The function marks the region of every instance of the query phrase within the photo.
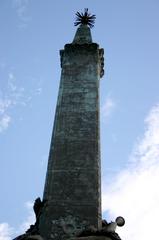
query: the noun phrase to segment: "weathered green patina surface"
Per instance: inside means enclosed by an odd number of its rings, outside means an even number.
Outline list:
[[[99,82],[100,78],[103,74],[103,50],[99,48],[98,44],[92,42],[90,30],[85,24],[78,29],[72,44],[66,44],[64,50],[60,51],[61,57],[61,65],[62,69],[60,85],[53,131],[49,157],[47,173],[44,194],[44,199],[46,203],[40,218],[40,223],[39,228],[41,236],[45,239],[49,240],[66,239],[76,234],[86,227],[92,225],[98,228],[101,224],[101,177],[100,154],[99,111]]]

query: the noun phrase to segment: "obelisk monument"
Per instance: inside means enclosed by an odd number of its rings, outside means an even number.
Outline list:
[[[122,240],[115,231],[117,226],[122,227],[125,222],[124,218],[120,216],[113,222],[108,223],[106,220],[102,220],[101,213],[101,174],[100,151],[99,107],[99,91],[100,79],[104,73],[104,60],[103,56],[104,52],[97,43],[93,43],[90,29],[93,25],[96,16],[89,13],[87,8],[84,13],[77,12],[75,26],[79,25],[72,43],[65,45],[64,50],[60,50],[61,64],[61,77],[55,117],[51,143],[43,199],[37,198],[34,204],[34,210],[36,218],[35,224],[30,226],[30,228],[24,233],[13,240]]]
[[[75,235],[84,229],[88,226],[93,226],[98,229],[101,225],[101,177],[100,142],[99,115],[99,91],[100,79],[103,75],[103,49],[100,49],[98,44],[93,42],[90,29],[94,23],[95,15],[88,14],[88,9],[85,9],[85,13],[81,14],[77,12],[77,20],[75,25],[79,25],[72,43],[65,45],[64,50],[60,50],[61,62],[61,77],[58,97],[52,137],[49,156],[47,172],[43,200],[46,203],[40,217],[39,228],[40,235],[46,240],[62,240]]]

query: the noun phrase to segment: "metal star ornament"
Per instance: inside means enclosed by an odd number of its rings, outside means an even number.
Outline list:
[[[85,8],[84,11],[84,13],[77,12],[76,15],[76,19],[74,24],[75,26],[82,25],[88,25],[91,29],[94,25],[95,19],[96,19],[96,15],[91,15],[91,13],[88,13],[88,8]]]

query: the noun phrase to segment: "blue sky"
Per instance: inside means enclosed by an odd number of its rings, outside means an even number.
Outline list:
[[[66,43],[70,43],[73,39],[76,29],[73,25],[76,11],[83,11],[87,6],[91,12],[97,16],[95,26],[92,30],[92,35],[94,42],[98,42],[105,51],[105,76],[101,79],[100,88],[101,116],[101,142],[103,198],[103,217],[113,220],[119,215],[123,215],[126,220],[126,226],[119,230],[121,237],[130,240],[147,240],[153,237],[154,231],[157,226],[159,211],[158,201],[159,197],[158,185],[159,179],[159,57],[159,2],[155,0],[136,0],[132,1],[124,0],[119,1],[113,0],[94,1],[90,0],[63,1],[41,0],[0,0],[0,27],[1,31],[0,58],[0,151],[1,155],[0,182],[1,193],[0,198],[1,211],[0,216],[0,240],[8,240],[22,232],[33,219],[31,210],[32,204],[36,197],[42,196],[46,171],[47,162],[59,84],[60,76],[60,63],[59,50],[63,48]]]

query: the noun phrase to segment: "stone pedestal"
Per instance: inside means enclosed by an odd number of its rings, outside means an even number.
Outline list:
[[[113,240],[111,238],[104,236],[90,236],[89,237],[85,237],[75,238],[71,238],[67,240]]]

